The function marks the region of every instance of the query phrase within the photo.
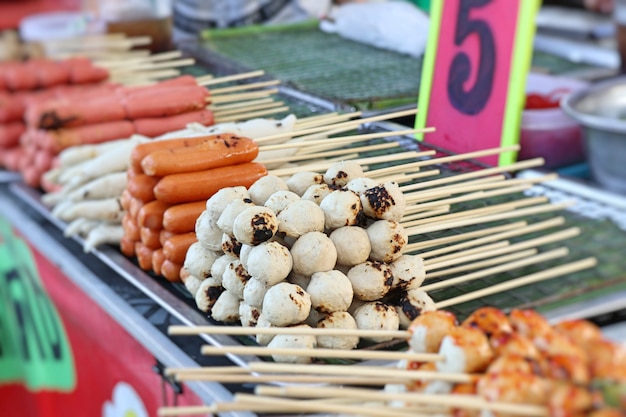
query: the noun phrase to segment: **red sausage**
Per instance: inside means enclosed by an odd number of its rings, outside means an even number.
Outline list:
[[[214,125],[214,117],[212,111],[204,109],[172,116],[152,118],[142,118],[133,121],[136,133],[149,137],[156,137],[171,131],[183,129],[190,123],[198,123],[207,126]]]
[[[66,65],[69,66],[71,77],[71,84],[85,84],[101,82],[108,79],[109,75],[108,71],[102,68],[94,66],[90,59],[84,58],[72,58],[65,61]]]
[[[52,151],[57,153],[69,147],[86,144],[93,144],[105,142],[117,139],[129,138],[134,132],[134,127],[132,123],[124,120],[76,127],[56,130],[53,134],[48,136],[43,146]]]
[[[19,145],[21,135],[26,129],[25,124],[19,121],[4,124],[0,124],[0,148],[10,148]]]
[[[125,118],[125,111],[119,100],[114,96],[109,94],[82,101],[72,100],[61,100],[49,101],[45,105],[35,106],[29,106],[25,113],[25,120],[31,126],[46,129],[55,129],[124,120]]]
[[[29,61],[33,67],[38,81],[39,88],[49,88],[58,85],[69,84],[71,77],[71,73],[69,67],[62,62],[55,61],[48,59],[38,59]]]
[[[156,88],[139,91],[126,97],[124,101],[128,119],[132,119],[149,118],[171,116],[179,114],[202,109],[206,107],[206,99],[209,95],[208,90],[200,86],[184,86],[180,87]]]

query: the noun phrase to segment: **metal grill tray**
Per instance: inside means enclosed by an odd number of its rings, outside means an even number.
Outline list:
[[[588,218],[577,213],[566,211],[557,214],[566,217],[566,226],[576,226],[582,229],[581,235],[566,242],[541,247],[541,252],[557,246],[566,246],[571,250],[568,257],[517,270],[511,273],[495,275],[486,279],[431,292],[432,298],[437,301],[460,295],[485,286],[501,282],[570,261],[592,256],[598,259],[598,268],[587,270],[483,298],[449,308],[461,319],[479,306],[492,305],[506,310],[517,307],[537,307],[553,318],[559,318],[554,312],[569,306],[580,314],[585,308],[604,304],[607,297],[618,298],[618,305],[610,304],[614,309],[623,308],[626,301],[626,259],[621,252],[626,245],[626,234],[611,222]],[[193,299],[181,285],[169,283],[163,279],[140,270],[136,263],[122,255],[117,248],[103,246],[93,252],[94,256],[157,303],[163,309],[182,323],[190,326],[207,325],[219,325],[197,310]],[[48,209],[41,202],[39,192],[20,183],[13,183],[10,188],[12,193],[62,231],[65,224],[52,217]],[[214,336],[202,335],[202,339],[213,346],[234,346],[244,344],[255,344],[249,337]],[[432,167],[441,170],[443,175],[480,169],[481,165],[472,160]],[[523,197],[519,194],[506,197],[457,205],[456,210],[474,208]],[[441,156],[448,153],[423,143],[417,143],[410,137],[399,137],[404,149],[436,149]],[[481,228],[475,226],[444,232],[438,232],[419,237],[420,241],[456,233],[460,233]],[[251,361],[262,360],[258,357],[227,355],[233,363],[242,366]],[[371,124],[358,133],[395,129],[393,124]],[[527,218],[532,223],[555,215],[546,214]],[[367,346],[371,348],[393,348],[386,346]],[[563,310],[565,314],[571,315],[571,311]],[[532,237],[524,235],[523,240]],[[379,168],[385,164],[371,168]]]

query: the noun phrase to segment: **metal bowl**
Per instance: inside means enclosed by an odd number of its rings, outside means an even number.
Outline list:
[[[561,106],[564,112],[577,121],[583,128],[587,158],[593,178],[601,187],[626,195],[626,76],[620,76],[606,81],[593,84],[584,89],[566,96],[561,102]]]

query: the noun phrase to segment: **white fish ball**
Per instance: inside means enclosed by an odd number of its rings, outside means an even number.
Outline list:
[[[312,185],[316,184],[320,184],[324,182],[324,178],[322,174],[306,171],[302,171],[294,174],[286,181],[289,190],[295,193],[299,196],[302,196],[307,189]]]
[[[396,289],[406,291],[419,288],[422,284],[426,277],[424,262],[421,256],[405,254],[393,261],[390,266],[393,277],[392,289]]]
[[[303,322],[307,317],[311,309],[311,300],[309,294],[300,287],[286,282],[281,282],[269,288],[264,298],[262,311],[267,320],[274,325],[282,327]]]
[[[341,265],[352,266],[365,262],[369,257],[371,249],[370,241],[366,231],[362,228],[357,226],[345,226],[333,230],[329,236],[337,251],[337,263]]]
[[[222,284],[224,288],[240,299],[243,299],[243,292],[247,282],[251,279],[250,274],[245,269],[239,260],[237,258],[227,266],[223,274],[222,280]]]
[[[403,328],[408,328],[414,319],[424,312],[436,310],[436,304],[426,292],[420,289],[411,289],[402,296],[396,308],[400,321],[400,326]]]
[[[190,274],[199,278],[208,278],[211,274],[211,268],[216,259],[220,256],[217,252],[211,251],[207,249],[199,242],[195,242],[188,248],[184,262],[183,267]]]
[[[213,218],[209,211],[205,210],[201,214],[196,221],[195,228],[196,236],[199,242],[206,248],[213,251],[217,251],[221,250],[222,236],[223,233],[217,225],[217,220]]]
[[[354,316],[358,329],[394,331],[399,329],[399,318],[395,308],[379,301],[365,303],[355,310]],[[389,336],[378,336],[376,337],[369,337],[368,339],[378,343],[385,342],[393,339]]]
[[[183,282],[186,289],[188,290],[192,297],[194,297],[198,290],[203,280],[205,280],[192,275],[188,275],[184,278]]]
[[[314,349],[317,345],[316,337],[309,335],[276,335],[268,345],[268,348],[278,348],[301,349]],[[311,357],[306,356],[284,355],[273,354],[272,357],[274,361],[281,363],[294,363],[305,364],[311,362]],[[311,328],[308,325],[293,326],[296,327],[302,327]]]
[[[242,186],[238,186],[234,187],[229,187],[220,189],[206,201],[206,209],[210,216],[216,221],[220,216],[227,205],[232,201],[236,199],[242,199],[249,198],[249,194],[246,188]]]
[[[258,318],[260,315],[260,311],[257,307],[248,305],[244,302],[240,302],[239,309],[240,322],[243,327],[252,327],[256,326]]]
[[[223,276],[225,270],[231,262],[236,260],[236,258],[228,254],[224,254],[216,259],[211,268],[211,276],[217,280],[221,283]]]
[[[316,231],[320,232],[324,231],[325,221],[325,215],[321,208],[312,201],[301,199],[290,204],[281,211],[277,216],[278,222],[278,231],[285,234],[287,236],[297,238],[306,233]]]
[[[330,185],[323,183],[325,184],[315,184],[310,186],[301,197],[303,200],[307,200],[312,201],[318,205],[319,205],[324,198],[333,191],[329,186]]]
[[[382,219],[400,221],[404,215],[406,207],[406,200],[398,184],[394,182],[388,182],[365,190],[360,197],[365,215],[377,219]]]
[[[209,277],[201,282],[201,283],[195,294],[195,299],[196,305],[198,309],[206,313],[210,313],[212,308],[221,294],[224,290],[220,282],[211,277]]]
[[[290,191],[279,191],[272,194],[267,200],[264,205],[271,210],[278,216],[282,210],[283,210],[290,204],[296,201],[300,200],[300,196]]]
[[[362,208],[360,197],[355,193],[345,189],[341,189],[332,192],[324,198],[320,204],[320,208],[323,210],[325,218],[325,227],[332,230],[340,227],[354,225],[358,223]]]
[[[390,290],[393,279],[389,266],[383,262],[373,261],[368,261],[355,266],[350,269],[347,275],[348,279],[351,281],[355,297],[365,301],[372,301],[379,300],[387,294]]]
[[[337,253],[334,245],[328,236],[320,232],[310,232],[301,236],[294,244],[291,249],[291,253],[293,258],[293,269],[295,273],[309,276],[317,272],[333,270],[337,259]]]
[[[216,223],[219,228],[223,232],[233,236],[233,227],[235,219],[241,212],[247,208],[256,206],[251,200],[246,198],[239,198],[232,201],[224,208]]]
[[[371,245],[370,259],[375,261],[392,262],[397,259],[402,255],[405,248],[408,243],[408,236],[406,231],[402,225],[396,221],[390,220],[380,220],[373,223],[366,229]]]
[[[293,260],[291,252],[284,246],[277,242],[266,242],[253,248],[250,252],[247,259],[248,271],[255,278],[267,284],[272,285],[284,280],[289,274],[293,265]]]
[[[378,185],[377,181],[367,177],[359,177],[350,180],[346,185],[347,189],[356,193],[360,195],[370,188],[375,187]]]
[[[258,333],[255,337],[258,344],[263,346],[267,346],[273,338],[274,336],[272,333],[268,334]],[[262,310],[261,313],[257,320],[255,328],[268,328],[275,327],[267,319],[263,314]]]
[[[317,328],[338,329],[357,329],[357,323],[350,313],[343,311],[339,311],[328,314],[327,316],[317,323]],[[359,343],[359,336],[318,336],[317,339],[318,347],[322,348],[339,349],[354,349]]]
[[[306,288],[311,298],[312,307],[318,311],[324,313],[331,313],[337,311],[347,311],[352,301],[353,295],[353,291],[351,282],[346,275],[339,271],[335,270],[314,273],[311,277],[309,284]]]
[[[231,323],[239,322],[239,307],[240,299],[234,294],[227,290],[222,292],[213,306],[211,310],[211,317],[218,322]]]
[[[236,239],[242,243],[255,246],[272,238],[278,229],[278,219],[272,210],[266,207],[259,206],[250,207],[242,211],[235,219],[233,225],[233,233]]]
[[[278,191],[287,191],[288,187],[285,181],[278,177],[273,175],[267,175],[262,177],[249,187],[248,191],[251,199],[255,204],[262,206],[272,194]]]
[[[222,238],[221,248],[223,252],[233,257],[237,257],[238,259],[242,244],[234,237],[226,233],[223,233]]]
[[[364,176],[363,170],[360,164],[354,161],[346,160],[334,164],[328,168],[324,175],[324,181],[329,184],[342,187],[346,185],[350,180]]]
[[[244,287],[243,292],[243,301],[247,304],[255,307],[262,308],[263,304],[263,300],[266,293],[268,289],[272,286],[255,278],[256,277],[252,277],[248,281]]]

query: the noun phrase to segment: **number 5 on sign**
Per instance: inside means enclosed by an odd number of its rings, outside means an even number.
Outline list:
[[[432,144],[454,152],[461,153],[518,143],[520,120],[525,98],[525,78],[530,66],[536,14],[541,0],[432,0],[431,5],[431,27],[422,72],[416,127],[435,126],[436,132],[428,134],[427,141]],[[481,160],[492,165],[507,165],[515,161],[516,155],[510,152],[498,156],[486,157]]]

